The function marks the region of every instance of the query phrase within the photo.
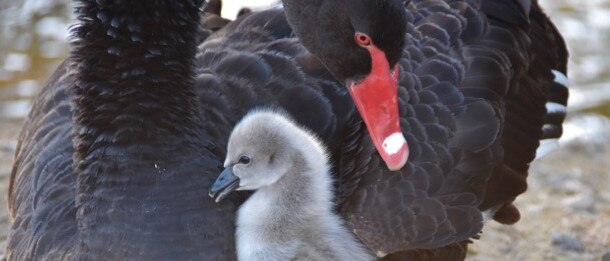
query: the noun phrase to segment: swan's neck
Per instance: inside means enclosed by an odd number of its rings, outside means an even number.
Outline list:
[[[85,160],[98,150],[116,146],[133,146],[155,144],[161,144],[175,136],[189,135],[196,122],[196,100],[192,84],[193,68],[193,61],[196,51],[199,15],[198,0],[176,2],[171,0],[141,1],[115,1],[81,0],[77,8],[79,24],[73,31],[74,37],[72,59],[77,80],[74,88],[75,92],[73,106],[76,131],[76,161]]]
[[[74,87],[73,118],[75,125],[75,167],[79,177],[79,193],[87,194],[104,184],[99,180],[111,175],[115,176],[128,175],[134,180],[143,179],[141,164],[152,170],[157,161],[172,161],[184,140],[196,140],[194,131],[201,129],[197,124],[196,100],[192,84],[193,61],[196,51],[196,37],[199,21],[197,0],[176,2],[172,0],[134,1],[81,0],[77,9],[79,25],[73,31],[75,39],[71,58],[76,70],[76,82]]]
[[[74,161],[77,180],[76,219],[78,223],[80,246],[89,250],[84,252],[113,253],[113,246],[136,244],[143,249],[163,238],[174,238],[176,242],[182,242],[193,234],[209,234],[212,227],[203,225],[192,228],[184,225],[185,220],[193,221],[205,211],[216,212],[211,201],[205,201],[205,192],[196,186],[206,174],[205,170],[217,162],[206,156],[203,132],[197,116],[197,97],[192,85],[193,61],[196,51],[199,16],[199,0],[114,1],[110,0],[79,0],[79,24],[74,31],[75,42],[71,59],[75,69],[73,118],[75,125],[75,150]],[[233,222],[214,221],[218,228]],[[186,245],[176,246],[175,251],[190,247]],[[150,249],[149,256],[155,256],[154,249]],[[115,230],[121,231],[120,235],[112,234]],[[209,242],[217,242],[218,238],[211,238]]]

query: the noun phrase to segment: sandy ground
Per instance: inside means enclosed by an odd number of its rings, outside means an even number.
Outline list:
[[[602,117],[591,115],[580,115],[567,123],[566,129],[572,129],[572,136],[563,140],[561,148],[541,159],[534,162],[530,171],[528,191],[516,201],[522,215],[521,221],[512,226],[505,226],[492,222],[486,226],[480,240],[476,242],[469,255],[471,260],[597,260],[610,261],[610,166],[610,121]],[[579,128],[579,126],[591,126],[591,129]]]

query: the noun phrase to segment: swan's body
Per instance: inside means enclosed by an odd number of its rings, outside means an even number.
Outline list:
[[[238,180],[237,190],[253,190],[257,191],[239,208],[237,219],[237,230],[236,234],[238,259],[246,261],[265,260],[372,260],[373,258],[345,227],[344,223],[333,210],[332,180],[325,150],[313,134],[303,130],[285,116],[274,111],[256,111],[247,115],[235,128],[230,136],[225,166]],[[228,181],[221,176],[213,186],[218,193],[218,186],[226,186]],[[242,156],[250,159],[247,163],[239,162]],[[221,196],[225,197],[230,192],[224,191]]]
[[[8,193],[10,225],[6,251],[8,259],[51,260],[64,259],[157,260],[235,260],[234,214],[247,195],[236,193],[218,205],[205,194],[222,167],[229,131],[246,112],[258,106],[277,106],[288,112],[295,121],[313,131],[329,149],[338,211],[353,234],[375,254],[389,260],[429,258],[447,260],[464,258],[468,240],[482,231],[484,211],[506,225],[517,221],[520,213],[511,203],[527,186],[528,168],[540,139],[559,137],[565,110],[546,111],[545,103],[551,101],[565,106],[568,90],[556,75],[566,74],[567,54],[560,35],[534,0],[308,0],[284,0],[286,10],[275,9],[246,14],[231,23],[219,19],[218,32],[198,34],[200,0],[113,1],[109,0],[78,0],[79,23],[75,28],[72,55],[55,73],[35,101],[20,138]],[[356,107],[348,90],[358,92],[357,85],[381,78],[383,89],[368,84],[368,94],[384,93],[387,103]],[[404,149],[393,162],[382,145],[386,135],[399,129],[410,148],[406,163]],[[367,109],[379,109],[377,115],[392,114],[391,121],[369,115]],[[377,133],[379,125],[387,123],[389,133]],[[373,42],[355,38],[356,29]]]

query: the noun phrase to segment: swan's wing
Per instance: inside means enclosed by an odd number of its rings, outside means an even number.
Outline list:
[[[282,10],[269,10],[245,16],[229,24],[202,45],[196,61],[198,69],[196,79],[202,106],[206,107],[203,119],[220,119],[226,122],[227,129],[209,125],[207,131],[222,142],[218,149],[224,153],[226,140],[232,126],[251,109],[259,107],[276,107],[287,111],[296,121],[314,132],[328,144],[337,144],[346,123],[355,110],[346,90],[333,79],[321,63],[306,50],[292,37],[292,31],[287,23]]]
[[[360,138],[355,154],[345,156],[338,172],[349,181],[344,189],[352,190],[343,201],[342,212],[359,238],[380,255],[406,250],[438,248],[468,239],[480,232],[483,225],[483,210],[500,208],[499,214],[508,213],[514,219],[510,202],[525,189],[527,169],[537,147],[546,113],[545,106],[549,89],[553,82],[551,69],[561,69],[561,61],[565,61],[565,48],[554,30],[543,42],[555,44],[556,51],[538,53],[545,48],[540,41],[536,27],[542,24],[548,29],[551,23],[544,19],[534,19],[536,12],[528,12],[529,1],[501,1],[489,0],[481,7],[477,1],[412,1],[408,8],[412,25],[408,27],[407,44],[402,65],[399,94],[403,131],[411,147],[410,161],[400,173],[385,170],[379,157],[366,137]],[[541,61],[537,64],[535,58],[540,54],[553,55],[551,61]],[[400,258],[400,254],[388,258]]]
[[[58,260],[66,258],[76,239],[75,176],[72,170],[72,131],[70,101],[70,90],[73,80],[69,72],[68,62],[64,62],[59,67],[40,94],[36,98],[20,137],[14,167],[11,174],[9,189],[9,215],[11,226],[9,230],[7,246],[7,256],[17,258]]]
[[[529,26],[523,31],[507,31],[506,23],[515,25],[519,21],[490,18],[491,27],[505,30],[499,36],[491,40],[489,45],[495,47],[508,55],[513,64],[523,64],[522,69],[516,72],[510,92],[505,99],[505,122],[501,140],[504,153],[504,158],[501,165],[497,166],[489,182],[485,199],[481,206],[482,209],[499,208],[493,219],[502,223],[509,224],[518,221],[520,216],[518,210],[511,204],[516,196],[524,192],[527,186],[526,179],[530,162],[537,156],[537,149],[541,139],[555,139],[560,137],[562,133],[562,123],[565,118],[568,93],[566,78],[568,56],[565,43],[556,28],[542,11],[537,2],[533,0],[529,14]],[[513,39],[519,39],[519,34],[528,34],[520,44],[521,48],[516,48],[503,40],[512,35]]]

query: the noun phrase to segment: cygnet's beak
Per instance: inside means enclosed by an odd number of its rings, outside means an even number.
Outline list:
[[[239,186],[239,178],[233,174],[233,166],[231,165],[224,169],[211,187],[209,193],[209,197],[215,198],[215,202],[219,202],[225,198]]]

